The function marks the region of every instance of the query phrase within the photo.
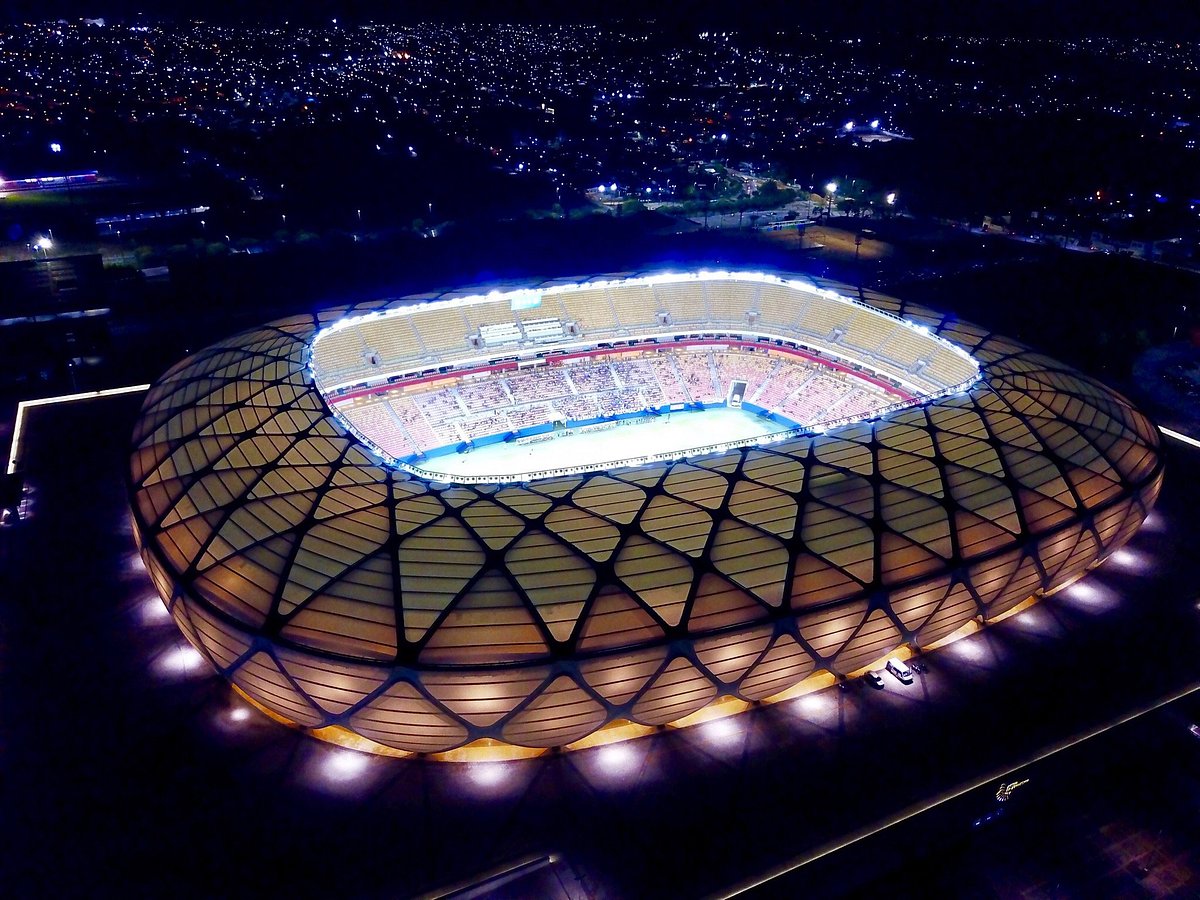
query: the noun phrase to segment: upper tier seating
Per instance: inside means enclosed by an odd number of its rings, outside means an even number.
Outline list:
[[[712,320],[703,288],[692,283],[682,282],[655,285],[654,290],[658,308],[669,313],[672,324],[703,324]]]
[[[888,317],[843,300],[767,282],[705,279],[674,282],[645,282],[544,293],[538,307],[514,312],[507,297],[466,305],[432,304],[428,306],[401,308],[394,314],[370,318],[328,333],[313,348],[313,367],[326,389],[349,388],[364,381],[373,384],[443,365],[545,346],[546,334],[537,340],[528,330],[574,323],[579,332],[562,332],[562,340],[585,340],[593,344],[667,332],[700,333],[711,330],[796,338],[814,348],[832,351],[905,381],[918,390],[930,392],[961,383],[974,374],[974,367],[962,356]],[[659,390],[666,403],[720,398],[727,387],[725,375],[718,372],[711,387],[693,383],[697,395],[671,387],[658,366],[653,367]],[[490,335],[498,327],[513,339],[491,348],[479,340],[480,328]],[[546,399],[560,394],[533,394],[529,400]]]

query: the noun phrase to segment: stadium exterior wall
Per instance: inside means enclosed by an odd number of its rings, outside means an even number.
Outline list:
[[[617,721],[653,726],[676,722],[728,696],[754,702],[780,695],[817,671],[850,674],[907,644],[927,647],[975,620],[987,621],[1079,577],[1131,539],[1155,501],[1164,476],[1157,429],[1124,398],[1063,364],[957,319],[883,296],[867,300],[969,350],[981,364],[982,378],[969,392],[768,447],[519,485],[436,485],[382,465],[337,424],[306,370],[308,343],[317,329],[348,310],[295,317],[234,336],[179,363],[151,388],[134,435],[129,484],[135,534],[147,569],[183,634],[226,679],[274,716],[325,737],[348,736],[377,749],[438,754],[485,740],[534,748],[570,745]]]

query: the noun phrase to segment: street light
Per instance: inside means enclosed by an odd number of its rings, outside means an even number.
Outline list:
[[[890,192],[885,196],[886,203],[890,206],[895,204],[897,196],[896,192]]]
[[[838,188],[837,182],[832,181],[826,184],[827,198],[827,217],[832,217],[832,200]]]

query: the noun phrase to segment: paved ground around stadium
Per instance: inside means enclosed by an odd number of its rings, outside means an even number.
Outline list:
[[[660,418],[633,420],[628,424],[578,431],[524,443],[497,443],[463,454],[451,454],[433,458],[420,465],[424,470],[453,476],[482,475],[501,477],[568,466],[598,466],[609,460],[682,452],[698,445],[760,437],[783,430],[783,426],[742,409],[712,408],[705,410],[672,412]]]
[[[245,710],[217,678],[188,664],[181,637],[164,615],[132,548],[122,479],[128,436],[141,397],[137,395],[34,409],[27,422],[25,459],[33,492],[28,521],[0,532],[0,750],[4,776],[6,835],[0,846],[5,892],[15,896],[405,896],[452,885],[521,860],[557,853],[556,862],[501,891],[503,896],[689,897],[723,893],[862,828],[1010,767],[1060,740],[1097,727],[1195,681],[1200,657],[1200,571],[1194,562],[1200,529],[1200,451],[1168,446],[1166,484],[1158,509],[1130,547],[1086,583],[928,658],[928,671],[910,687],[834,689],[711,725],[663,734],[612,748],[496,766],[462,766],[358,757],[303,737]],[[887,854],[902,855],[919,842],[902,826],[861,845],[878,855],[835,854],[757,892],[785,896],[816,887],[828,896],[878,877]],[[952,804],[983,804],[996,785],[989,782]]]

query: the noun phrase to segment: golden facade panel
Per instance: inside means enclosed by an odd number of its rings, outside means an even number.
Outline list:
[[[725,697],[766,700],[820,671],[851,674],[906,645],[923,647],[1075,579],[1129,541],[1157,498],[1163,472],[1157,429],[1124,398],[1061,363],[951,316],[872,294],[855,304],[800,282],[737,274],[638,279],[540,289],[538,309],[520,309],[503,293],[475,299],[429,294],[426,307],[398,300],[296,317],[241,334],[187,358],[152,386],[135,430],[129,465],[130,503],[142,558],[181,631],[217,671],[275,716],[321,735],[349,733],[396,751],[438,753],[484,739],[529,747],[562,747],[617,721],[653,726],[675,722]],[[480,341],[489,328],[539,328],[551,317],[563,327],[562,343],[600,343],[694,328],[794,342],[841,365],[859,365],[923,398],[900,408],[779,441],[605,471],[566,471],[504,484],[432,481],[383,460],[329,408],[330,386],[362,384],[380,364],[413,374],[490,352]],[[337,328],[347,315],[368,316],[360,325]]]

